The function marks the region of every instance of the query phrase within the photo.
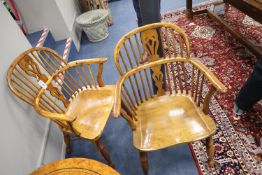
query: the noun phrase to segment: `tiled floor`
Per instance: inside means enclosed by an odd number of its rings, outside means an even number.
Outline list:
[[[110,7],[113,17],[114,24],[109,29],[109,36],[106,40],[96,43],[90,43],[84,34],[82,35],[81,48],[79,53],[72,58],[69,58],[69,61],[80,59],[99,57],[107,57],[108,61],[105,65],[103,78],[105,83],[110,84],[114,84],[118,78],[118,74],[114,65],[113,56],[114,47],[119,39],[126,33],[137,26],[135,14],[132,3],[132,0],[122,0],[110,3]],[[115,119],[111,117],[102,136],[102,140],[108,150],[117,170],[123,175],[141,175],[143,174],[140,166],[139,155],[138,151],[133,147],[132,140],[132,132],[125,120],[121,118]],[[190,151],[187,145],[178,146],[149,153],[149,175],[193,175],[198,174],[195,164]],[[85,157],[94,159],[105,162],[100,154],[93,144],[84,140],[80,140],[72,142],[72,153],[69,157]],[[185,6],[185,0],[162,0],[162,12],[179,8]],[[195,0],[194,3],[202,2],[206,0]]]

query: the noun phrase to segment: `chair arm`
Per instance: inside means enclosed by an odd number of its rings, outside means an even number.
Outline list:
[[[221,92],[224,93],[228,90],[227,89],[216,77],[207,67],[198,60],[193,58],[192,58],[188,60],[190,61],[188,62],[191,62],[195,67],[199,69],[212,84],[216,89],[216,90]]]
[[[107,58],[89,58],[85,59],[79,60],[69,62],[68,65],[67,65],[63,67],[67,67],[66,70],[68,67],[72,67],[73,65],[82,64],[96,64],[105,63],[107,60]],[[63,68],[62,66],[61,69]]]
[[[69,122],[73,122],[76,118],[77,117],[73,117],[63,114],[54,113],[46,111],[42,109],[41,108],[39,105],[39,100],[41,99],[37,98],[36,97],[35,104],[35,110],[40,114],[45,117],[50,118],[48,119],[59,120]]]

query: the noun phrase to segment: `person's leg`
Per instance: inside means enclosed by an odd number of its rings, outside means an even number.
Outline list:
[[[160,22],[161,21],[160,6],[160,0],[139,0],[140,9],[142,21],[142,25],[143,25]],[[162,72],[164,76],[163,79],[163,87],[165,90],[166,85],[165,78],[165,69],[163,65],[161,68],[161,72]],[[160,43],[158,50],[158,55],[161,57],[163,57],[163,53],[162,46]],[[153,83],[154,94],[155,93],[157,92],[157,88],[154,84],[156,83]],[[159,40],[160,40],[159,30],[158,32]]]
[[[133,5],[136,13],[138,26],[142,26],[142,21],[140,9],[139,0],[133,0]]]
[[[142,19],[142,24],[144,25],[159,22],[161,21],[160,6],[160,0],[139,0],[140,10],[141,15]]]
[[[262,98],[262,57],[259,58],[254,67],[254,69],[252,73],[241,89],[235,101],[235,107],[234,112],[236,113],[240,113],[243,111],[247,111],[257,102]]]

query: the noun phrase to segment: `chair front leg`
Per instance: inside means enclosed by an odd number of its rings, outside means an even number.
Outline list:
[[[144,175],[148,175],[148,159],[147,152],[144,152],[140,151],[140,160],[143,172],[144,172]]]
[[[94,141],[93,141],[96,146],[106,161],[108,162],[109,166],[112,166],[110,167],[114,168],[114,165],[110,158],[109,154],[105,147],[101,141],[100,137],[99,139],[98,139]]]
[[[66,145],[66,152],[67,154],[71,154],[70,140],[70,134],[66,132],[63,132],[64,137],[64,141]]]
[[[214,149],[213,142],[214,144],[212,137],[213,136],[211,136],[207,138],[206,141],[206,147],[208,158],[208,163],[209,167],[213,168],[214,166]]]

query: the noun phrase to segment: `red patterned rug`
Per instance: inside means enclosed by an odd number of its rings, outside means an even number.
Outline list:
[[[254,64],[256,60],[242,45],[221,27],[218,23],[207,17],[206,14],[195,16],[193,20],[186,19],[184,13],[184,9],[174,11],[163,14],[163,21],[170,22],[182,27],[190,38],[191,48],[191,57],[196,57],[210,69],[229,90],[225,95],[217,94],[211,101],[210,109],[211,114],[217,125],[217,131],[213,138],[215,142],[215,168],[209,168],[206,163],[207,157],[204,144],[199,141],[190,145],[194,157],[199,170],[199,174],[217,174],[228,175],[247,174],[262,175],[262,104],[260,100],[247,115],[237,116],[232,112],[235,97],[253,69]],[[262,50],[262,25],[256,22],[238,10],[230,6],[228,12],[221,16],[234,28],[239,31],[248,39]],[[209,7],[213,1],[209,1],[196,6],[195,9],[197,10]]]

